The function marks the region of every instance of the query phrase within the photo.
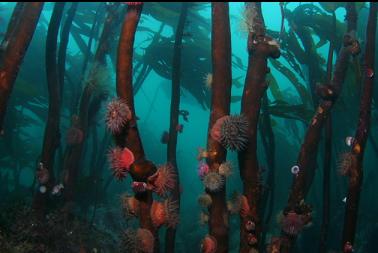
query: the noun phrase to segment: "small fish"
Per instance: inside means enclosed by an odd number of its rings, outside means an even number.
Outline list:
[[[351,146],[353,143],[355,139],[353,138],[355,137],[346,137],[345,142],[347,146]]]
[[[143,182],[137,182],[136,181],[132,182],[132,185],[131,185],[134,192],[137,193],[145,192],[147,189],[147,183]]]
[[[63,184],[59,184],[54,186],[52,191],[52,195],[57,195],[61,193],[62,189],[64,189],[64,188]]]
[[[367,68],[366,70],[366,74],[368,78],[373,78],[374,74],[374,72],[371,68]]]
[[[176,127],[176,131],[180,133],[184,132],[183,131],[184,126],[182,124],[178,124]]]
[[[179,116],[180,115],[183,117],[184,121],[188,122],[188,120],[189,112],[186,110],[180,110],[179,112]]]
[[[164,144],[168,144],[169,140],[169,133],[166,131],[165,130],[162,134],[161,139],[161,143]]]
[[[298,175],[300,170],[299,166],[296,165],[291,168],[291,173],[295,175]]]
[[[347,200],[347,197],[346,197],[342,200],[345,204]]]
[[[47,189],[47,187],[43,185],[39,187],[39,191],[43,194],[46,193]]]

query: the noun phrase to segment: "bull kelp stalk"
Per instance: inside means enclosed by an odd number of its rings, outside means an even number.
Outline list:
[[[262,237],[261,241],[263,242],[260,247],[264,246],[266,235],[268,231],[267,228],[271,219],[274,208],[275,184],[275,172],[276,168],[275,164],[275,153],[276,149],[275,140],[269,109],[269,100],[266,92],[262,101],[262,118],[260,122],[260,128],[262,141],[267,162],[268,173],[265,185],[267,186],[263,193],[262,200],[261,211],[264,215],[264,228],[262,233]]]
[[[364,85],[361,98],[359,118],[358,125],[353,143],[351,149],[351,153],[354,162],[352,163],[349,174],[350,175],[349,182],[345,216],[343,234],[343,244],[342,246],[345,252],[346,245],[349,243],[353,245],[355,237],[360,193],[362,182],[363,170],[362,172],[364,153],[365,149],[370,127],[372,99],[373,93],[374,76],[373,72],[375,65],[375,58],[376,29],[378,4],[374,2],[371,2],[368,22],[366,34],[365,63]]]
[[[325,124],[324,133],[325,138],[324,147],[323,175],[323,208],[321,229],[320,233],[319,250],[320,253],[326,253],[327,240],[329,223],[330,215],[330,173],[331,169],[332,147],[332,115],[330,114]],[[331,81],[332,77],[333,55],[335,39],[333,35],[330,40],[327,63],[327,84]],[[333,26],[334,34],[336,34],[336,16],[333,11]]]
[[[330,84],[318,85],[317,92],[321,100],[307,130],[304,141],[301,147],[297,161],[297,165],[300,171],[294,177],[290,192],[287,206],[284,211],[284,220],[289,214],[290,218],[297,218],[309,222],[311,218],[311,208],[303,202],[313,180],[315,168],[318,147],[321,137],[322,128],[326,121],[330,112],[338,97],[341,91],[343,82],[344,82],[349,63],[350,57],[357,55],[360,51],[359,44],[355,37],[355,25],[357,16],[353,15],[354,3],[346,4],[346,9],[347,13],[346,17],[348,25],[347,32],[344,36],[343,43],[338,56],[332,80]],[[295,240],[296,234],[290,236],[284,231],[282,231],[283,238],[281,252],[285,253],[289,251]]]
[[[3,126],[4,118],[6,113],[8,100],[13,88],[19,69],[29,45],[37,25],[43,6],[43,2],[28,2],[24,3],[17,3],[10,21],[3,41],[0,46],[0,133],[3,133]]]
[[[61,100],[61,84],[59,81],[57,59],[57,43],[58,33],[61,21],[65,3],[55,3],[53,11],[48,28],[46,43],[45,59],[46,67],[47,82],[49,97],[48,117],[45,129],[40,163],[41,163],[37,171],[41,169],[47,169],[49,176],[49,180],[45,183],[48,191],[51,190],[54,183],[54,162],[56,150],[60,144],[60,122]],[[37,215],[43,214],[48,196],[48,194],[37,191],[34,197],[33,208],[37,210]]]
[[[121,147],[126,147],[133,152],[135,159],[134,163],[129,170],[133,180],[146,182],[148,177],[152,175],[156,172],[156,168],[152,162],[146,160],[143,147],[137,126],[137,119],[135,113],[132,80],[132,69],[133,49],[136,29],[138,24],[143,6],[143,2],[142,4],[129,5],[127,11],[123,24],[118,48],[116,84],[117,88],[117,94],[120,99],[124,99],[127,103],[131,111],[131,118],[130,122],[123,130],[121,134],[115,136],[116,144]],[[139,203],[139,215],[140,227],[151,231],[155,236],[155,252],[157,252],[159,247],[158,243],[157,232],[152,223],[150,213],[152,202],[152,192],[148,190],[142,193],[137,193],[135,196]]]
[[[93,66],[89,73],[79,102],[78,117],[73,117],[72,125],[71,127],[80,131],[83,138],[78,144],[66,146],[65,154],[63,164],[63,168],[66,173],[68,173],[65,179],[65,184],[66,184],[64,193],[65,203],[65,212],[68,213],[72,206],[71,204],[74,199],[75,191],[75,183],[79,174],[79,167],[83,154],[84,146],[87,136],[90,120],[98,111],[98,109],[94,110],[90,110],[91,106],[93,108],[105,98],[105,94],[101,89],[101,85],[95,80],[102,77],[96,74],[101,71],[102,68],[105,68],[105,57],[111,48],[108,45],[111,35],[114,31],[115,23],[117,14],[114,9],[109,10],[108,18],[104,25],[96,51]]]
[[[227,154],[226,149],[216,140],[212,138],[211,131],[217,120],[225,116],[229,115],[230,111],[231,89],[232,85],[231,62],[231,37],[230,32],[229,9],[228,3],[214,3],[212,5],[212,68],[213,74],[211,106],[211,111],[208,132],[208,137],[207,150],[214,155],[207,156],[207,161],[210,171],[218,172],[219,165],[225,162]],[[228,213],[226,201],[226,183],[215,192],[206,189],[207,194],[211,195],[211,204],[209,207],[209,234],[216,240],[217,246],[217,252],[228,252],[229,241]]]
[[[248,144],[245,150],[238,153],[238,157],[241,177],[243,184],[243,193],[247,200],[249,207],[244,215],[241,215],[240,234],[240,252],[245,253],[249,252],[253,248],[258,252],[258,244],[260,243],[261,223],[259,211],[260,207],[261,184],[259,176],[260,172],[257,157],[257,127],[261,104],[261,100],[265,93],[268,85],[265,80],[266,74],[270,71],[267,65],[268,57],[277,58],[281,55],[277,42],[266,35],[265,26],[261,10],[261,2],[245,3],[246,10],[250,17],[249,23],[248,50],[249,56],[247,74],[244,87],[241,106],[241,112],[246,118],[249,124],[248,131]],[[256,225],[253,233],[247,231],[248,224],[252,222]]]
[[[58,71],[59,81],[61,85],[61,89],[63,89],[64,85],[65,68],[66,56],[67,48],[69,40],[69,32],[77,9],[78,3],[79,2],[73,2],[70,8],[67,12],[65,21],[62,28],[60,39],[59,49],[58,56]]]
[[[172,201],[175,201],[180,207],[180,190],[179,175],[177,163],[176,156],[177,139],[179,122],[180,90],[181,68],[181,57],[182,41],[185,24],[188,12],[189,4],[187,3],[182,3],[178,24],[176,29],[174,49],[172,64],[172,91],[171,95],[170,116],[169,138],[167,148],[167,160],[173,167],[177,176],[176,182],[174,187],[172,191]],[[166,239],[165,252],[170,253],[174,253],[176,229],[175,227],[168,227],[166,233]]]

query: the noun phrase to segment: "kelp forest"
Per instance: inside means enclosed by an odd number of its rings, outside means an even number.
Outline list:
[[[375,72],[378,3],[371,2],[67,2],[0,2],[0,253],[7,253],[267,253],[376,253],[378,234],[378,110]]]

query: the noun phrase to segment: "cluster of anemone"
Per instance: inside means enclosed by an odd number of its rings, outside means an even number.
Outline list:
[[[238,194],[234,194],[234,195],[231,200],[227,202],[227,207],[228,211],[232,214],[236,214],[239,213],[241,217],[245,217],[249,214],[250,210],[250,207],[247,199],[245,195]]]
[[[307,223],[307,219],[306,215],[300,214],[295,213],[297,212],[291,211],[284,215],[283,216],[280,222],[281,224],[282,230],[287,234],[291,236],[295,236],[305,227]]]
[[[203,178],[203,183],[206,188],[207,189],[211,192],[216,192],[220,190],[224,186],[225,182],[225,181],[222,175],[221,176],[218,172],[212,171],[208,172]]]
[[[204,77],[203,79],[205,86],[207,89],[211,89],[212,87],[213,79],[213,75],[211,73],[207,73]]]
[[[126,148],[123,148],[117,147],[112,149],[111,149],[108,154],[108,158],[110,163],[113,174],[116,179],[121,180],[125,178],[126,177],[131,165],[134,163],[135,159],[133,153],[130,149]]]
[[[200,212],[199,221],[200,225],[206,225],[209,221],[209,217],[208,213],[202,211]]]
[[[66,141],[68,145],[75,145],[80,144],[83,140],[84,136],[83,132],[80,128],[73,126],[67,130],[66,135]]]
[[[218,119],[211,129],[211,137],[215,140],[220,143],[226,148],[235,151],[240,151],[245,149],[247,145],[248,141],[248,122],[245,116],[241,115],[227,115]]]
[[[350,152],[346,152],[346,153],[341,154],[340,161],[338,165],[339,173],[344,176],[350,176],[357,163],[357,159],[355,155],[354,154]]]
[[[232,173],[232,166],[231,162],[227,161],[225,162],[223,162],[218,168],[218,173],[223,176],[225,177],[229,177]]]
[[[166,225],[167,227],[172,228],[176,227],[179,221],[178,206],[177,202],[170,199],[166,199],[164,202],[154,201],[153,201],[150,212],[151,219],[154,226],[158,228],[162,226],[162,225]]]
[[[36,172],[36,176],[39,183],[40,184],[42,185],[47,183],[48,182],[50,178],[50,174],[48,170],[43,164],[42,162],[41,162],[37,171]]]
[[[121,99],[115,99],[109,103],[107,107],[106,120],[106,125],[112,134],[117,134],[121,132],[123,127],[130,121],[132,117],[132,113],[130,109],[125,100]]]
[[[153,253],[154,251],[154,247],[155,239],[153,235],[149,230],[140,228],[136,230],[130,229],[128,229],[124,234],[123,242],[123,246],[126,250],[126,252],[133,253]]]
[[[107,93],[107,85],[112,78],[111,77],[109,69],[106,65],[97,62],[95,63],[94,63],[92,67],[87,73],[86,79],[85,81],[86,85],[90,92],[96,96],[100,96],[108,94]]]
[[[123,210],[123,212],[126,218],[128,218],[137,217],[139,213],[139,202],[136,198],[131,196],[127,194],[124,194],[121,198]]]
[[[153,175],[148,178],[148,182],[152,185],[152,190],[158,194],[158,195],[162,196],[166,195],[166,193],[174,189],[175,186],[177,181],[177,176],[173,166],[169,163],[164,165],[159,166],[159,167],[155,174]]]
[[[201,246],[201,252],[204,253],[215,253],[217,250],[217,241],[215,237],[208,235],[207,234],[203,240],[202,239]]]
[[[210,195],[205,193],[205,194],[200,195],[199,199],[198,197],[198,202],[200,206],[204,208],[208,208],[212,203],[212,199]]]

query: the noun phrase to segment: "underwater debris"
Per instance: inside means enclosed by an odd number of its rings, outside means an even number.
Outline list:
[[[203,177],[203,183],[206,188],[207,189],[211,192],[216,192],[220,190],[224,185],[225,182],[223,178],[219,173],[212,171],[208,173]]]
[[[111,168],[116,179],[121,180],[122,180],[127,176],[127,172],[129,171],[130,166],[134,163],[135,159],[134,155],[130,149],[126,148],[127,147],[123,148],[116,147],[116,148],[111,149],[108,155],[109,160],[110,162]]]
[[[121,99],[115,99],[109,103],[107,107],[106,122],[107,127],[111,132],[113,134],[118,134],[126,124],[130,121],[132,117],[132,113],[125,100]]]
[[[165,225],[169,228],[173,228],[176,227],[179,222],[178,207],[177,201],[174,201],[170,199],[166,199],[164,202],[154,201],[153,201],[150,212],[152,222],[154,226],[158,228],[163,225]]]
[[[205,193],[205,194],[200,195],[198,199],[198,202],[200,206],[204,208],[208,208],[212,203],[212,199],[210,195]]]
[[[202,240],[201,245],[201,252],[204,253],[215,253],[217,250],[217,243],[216,238],[210,235],[206,235],[204,239]]]
[[[242,115],[227,115],[218,119],[211,129],[211,137],[215,140],[222,144],[226,148],[233,150],[240,151],[244,149],[248,142],[248,133],[247,135],[248,127],[248,123],[246,118]]]
[[[198,174],[201,179],[203,179],[205,175],[207,175],[209,173],[210,169],[207,163],[205,162],[200,162],[198,166]]]
[[[274,39],[269,39],[271,40],[267,40],[267,43],[268,45],[277,47],[277,49],[280,49],[280,45],[278,41]]]
[[[135,6],[143,4],[143,2],[123,2],[126,3],[128,5]]]
[[[173,165],[169,163],[167,163],[167,164],[159,166],[157,171],[151,176],[147,179],[148,183],[152,186],[152,190],[161,196],[165,195],[167,192],[173,190],[176,184],[177,178]]]
[[[150,231],[146,229],[138,228],[137,230],[129,229],[124,233],[124,244],[126,251],[126,252],[135,253],[153,253],[154,247],[154,242],[155,240],[153,235]]]

